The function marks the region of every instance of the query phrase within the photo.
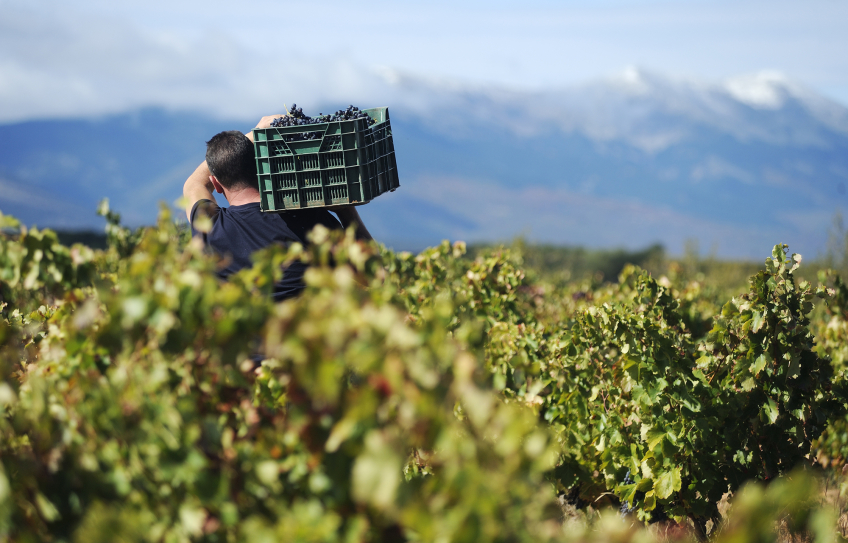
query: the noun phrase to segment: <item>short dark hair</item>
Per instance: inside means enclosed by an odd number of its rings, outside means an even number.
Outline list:
[[[225,188],[229,189],[256,186],[256,164],[253,144],[241,131],[233,130],[218,133],[207,142],[206,161],[211,172]]]

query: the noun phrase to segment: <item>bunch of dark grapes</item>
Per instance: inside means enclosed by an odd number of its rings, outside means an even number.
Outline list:
[[[636,508],[635,501],[632,507],[630,506],[629,501],[626,500],[621,503],[619,511],[621,518],[624,519],[628,515],[633,512]]]
[[[346,109],[336,111],[332,116],[324,116],[327,120],[320,122],[327,122],[359,119],[361,118],[366,119],[369,126],[374,124],[377,122],[357,107],[351,105]],[[322,116],[319,113],[319,118]]]
[[[636,505],[635,500],[632,506],[630,505],[629,501],[625,500],[620,505],[619,513],[622,519],[631,513],[636,509]],[[628,485],[635,484],[631,477],[631,472],[632,471],[628,470],[622,482],[623,485]]]
[[[280,117],[275,119],[270,123],[272,127],[304,126],[313,124],[360,119],[366,119],[369,126],[377,122],[357,107],[351,105],[345,109],[336,111],[333,115],[325,115],[321,113],[316,117],[310,117],[304,114],[302,109],[293,104],[289,111],[287,116]],[[286,140],[301,140],[316,139],[322,135],[318,132],[307,132],[299,134],[293,134]]]

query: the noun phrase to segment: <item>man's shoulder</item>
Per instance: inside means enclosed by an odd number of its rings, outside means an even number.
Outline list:
[[[205,217],[213,219],[221,212],[221,209],[215,201],[206,199],[200,199],[194,203],[190,212],[190,221],[193,227],[194,226],[195,220],[200,217]]]

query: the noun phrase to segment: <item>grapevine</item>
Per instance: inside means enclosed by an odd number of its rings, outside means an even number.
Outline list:
[[[353,236],[316,229],[311,247],[271,248],[255,255],[255,266],[220,283],[215,273],[218,262],[189,241],[165,210],[157,227],[131,231],[104,205],[111,247],[104,251],[62,246],[54,232],[26,228],[7,216],[0,222],[0,540],[161,541],[294,540],[327,541],[530,541],[651,540],[634,525],[660,522],[691,526],[704,538],[707,524],[725,527],[710,536],[729,541],[768,541],[777,516],[790,519],[788,529],[819,534],[834,525],[819,504],[816,480],[794,469],[816,458],[821,467],[842,467],[848,457],[844,383],[848,289],[837,276],[824,273],[818,286],[797,279],[801,259],[779,244],[744,291],[721,292],[675,273],[656,276],[629,265],[615,282],[551,283],[525,265],[520,251],[499,248],[468,256],[465,244],[445,242],[414,255],[356,242]],[[284,264],[296,258],[311,264],[304,296],[275,306],[268,295]],[[582,509],[610,507],[598,523],[563,527],[561,503]],[[718,504],[728,492],[735,500],[729,517],[720,518]],[[260,344],[265,359],[257,365],[251,356]],[[293,105],[289,123],[305,118]]]

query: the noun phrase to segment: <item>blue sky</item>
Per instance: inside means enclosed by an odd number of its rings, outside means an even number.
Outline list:
[[[403,100],[397,74],[409,75],[446,85],[520,89],[549,89],[568,86],[619,73],[631,65],[672,76],[717,81],[736,75],[765,70],[775,70],[843,104],[848,104],[848,6],[846,0],[656,1],[643,0],[503,1],[366,2],[338,1],[285,2],[266,0],[239,1],[83,0],[0,0],[0,123],[42,117],[100,114],[150,105],[204,110],[222,116],[253,116],[293,101]]]

